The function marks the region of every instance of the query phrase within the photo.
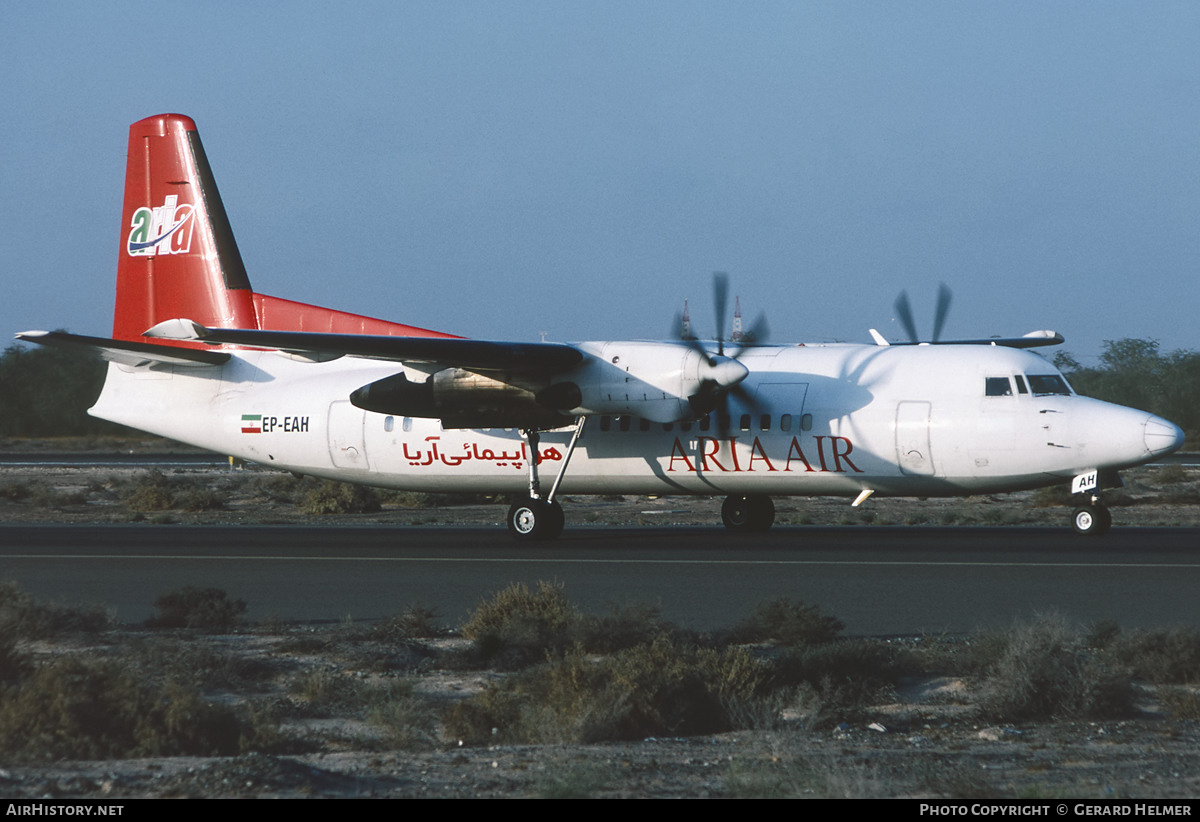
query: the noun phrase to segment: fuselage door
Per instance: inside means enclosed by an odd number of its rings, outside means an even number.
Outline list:
[[[364,428],[365,411],[352,405],[349,401],[337,401],[330,404],[328,423],[328,440],[331,459],[335,467],[366,470],[368,466],[365,451]]]
[[[931,476],[935,471],[931,453],[930,434],[930,425],[931,403],[918,401],[905,401],[898,404],[896,419],[896,444],[898,465],[902,473],[908,475]]]

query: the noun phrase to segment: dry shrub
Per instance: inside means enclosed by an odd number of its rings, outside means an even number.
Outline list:
[[[244,655],[231,650],[209,648],[192,640],[177,640],[169,638],[154,638],[135,644],[132,663],[141,674],[144,681],[172,682],[204,690],[218,688],[231,690],[259,687],[276,674],[279,664]]]
[[[1160,687],[1158,693],[1159,701],[1173,719],[1180,720],[1195,720],[1200,719],[1200,694],[1193,688],[1171,687]]]
[[[822,615],[817,607],[800,602],[794,603],[786,596],[759,604],[751,615],[740,621],[732,630],[732,641],[744,643],[767,642],[788,646],[808,646],[829,642],[836,638],[844,628],[844,623],[835,617]]]
[[[201,512],[225,509],[225,501],[222,495],[210,488],[202,486],[194,486],[181,490],[175,497],[175,507],[186,512]]]
[[[67,758],[88,759],[191,755],[233,755],[250,743],[255,733],[241,722],[231,709],[206,702],[196,692],[170,683],[160,688],[147,687],[114,663],[67,658],[38,670],[19,688],[6,692],[0,700],[0,749],[10,761],[49,761]]]
[[[1075,504],[1079,499],[1071,494],[1069,486],[1061,483],[1037,489],[1032,496],[1032,508],[1046,508],[1068,506]]]
[[[63,634],[78,633],[96,633],[111,629],[115,619],[109,610],[99,605],[87,606],[71,606],[37,601],[14,581],[0,582],[0,634],[19,639],[49,639]]]
[[[215,633],[227,632],[237,623],[247,607],[243,600],[230,600],[226,592],[220,589],[213,588],[199,589],[189,585],[158,597],[153,604],[159,615],[146,620],[146,626],[154,628],[190,628]]]
[[[833,758],[806,756],[785,757],[736,758],[731,761],[725,775],[724,795],[730,798],[749,799],[775,799],[802,798],[845,799],[885,798],[893,796],[894,778],[879,772],[865,764],[848,765]]]
[[[1116,633],[1107,644],[1106,655],[1118,665],[1130,669],[1135,678],[1155,683],[1200,683],[1200,631],[1192,627],[1179,626],[1165,629],[1139,629]]]
[[[134,487],[125,498],[126,507],[135,512],[146,513],[169,510],[175,506],[175,492],[172,482],[161,472],[156,470],[141,473],[134,479]]]
[[[364,703],[366,689],[363,683],[352,676],[328,669],[305,670],[293,682],[291,693],[298,701],[297,705],[302,708],[304,713],[311,716],[331,716],[339,712],[355,711],[361,708]]]
[[[327,480],[306,493],[300,506],[302,513],[319,516],[328,515],[374,513],[381,510],[380,501],[373,489],[363,486]]]
[[[660,637],[679,638],[681,633],[677,627],[663,618],[659,607],[647,605],[611,606],[607,614],[596,616],[585,617],[581,642],[587,651],[595,653],[608,653],[652,642]]]
[[[412,684],[407,681],[396,681],[372,690],[368,697],[367,720],[383,732],[386,742],[392,747],[404,750],[421,750],[433,747],[437,741],[438,716],[429,704],[414,694]]]
[[[1188,481],[1187,473],[1183,465],[1178,463],[1171,463],[1157,469],[1152,475],[1153,481],[1161,485],[1180,484]]]
[[[890,691],[908,668],[908,658],[901,658],[897,649],[875,641],[855,639],[831,642],[797,649],[782,657],[776,664],[776,686],[795,690],[809,726],[817,728],[856,718],[871,704]]]
[[[538,583],[537,590],[532,592],[524,583],[513,583],[482,602],[461,626],[462,636],[473,641],[483,657],[501,667],[518,667],[565,652],[580,638],[583,627],[583,617],[567,599],[563,585],[543,581]]]
[[[469,744],[575,742],[639,739],[656,735],[697,735],[723,732],[735,727],[733,716],[744,714],[745,704],[769,695],[770,671],[742,649],[714,650],[674,644],[664,638],[597,659],[575,650],[556,660],[516,674],[452,708],[447,718],[447,733]]]
[[[1133,699],[1132,682],[1127,673],[1112,667],[1087,645],[1085,633],[1059,615],[1042,615],[1029,622],[1021,623],[997,638],[998,654],[995,662],[986,667],[979,689],[979,709],[986,717],[1001,721],[1035,720],[1066,717],[1079,718],[1107,718],[1126,715],[1132,710]]]
[[[32,669],[32,665],[28,655],[18,648],[15,635],[7,632],[0,632],[0,691],[5,685],[18,682],[28,676]]]
[[[414,639],[422,639],[442,636],[447,632],[438,621],[439,614],[436,609],[416,601],[399,614],[377,624],[371,631],[373,638],[388,642],[407,642]]]

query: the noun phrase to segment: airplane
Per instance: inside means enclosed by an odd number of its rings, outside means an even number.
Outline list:
[[[509,531],[519,540],[552,540],[565,527],[560,495],[622,494],[723,496],[722,520],[732,532],[764,532],[775,520],[774,496],[842,496],[861,506],[870,496],[958,496],[1013,491],[1069,483],[1079,500],[1070,521],[1079,534],[1103,534],[1113,522],[1101,492],[1120,485],[1119,470],[1150,462],[1182,447],[1182,429],[1159,416],[1077,395],[1053,364],[1027,349],[1063,342],[1061,335],[1042,330],[1023,337],[951,341],[939,340],[950,292],[941,291],[932,340],[919,341],[904,294],[895,306],[911,340],[894,344],[872,329],[873,344],[765,344],[765,323],[739,341],[722,339],[728,279],[716,277],[717,338],[697,341],[689,332],[668,341],[510,342],[477,340],[260,294],[252,289],[194,120],[164,113],[131,125],[111,339],[37,330],[16,335],[24,341],[90,351],[108,361],[105,383],[90,415],[256,463],[300,474],[396,489],[517,494],[506,518]]]

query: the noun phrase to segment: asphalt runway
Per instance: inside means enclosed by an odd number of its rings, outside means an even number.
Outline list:
[[[846,622],[848,634],[879,636],[967,632],[1054,610],[1084,623],[1109,618],[1125,628],[1200,624],[1200,529],[1117,528],[1101,538],[1081,538],[1066,528],[778,527],[763,535],[733,536],[714,528],[571,528],[553,544],[519,544],[495,528],[433,528],[129,525],[94,526],[0,525],[0,578],[13,579],[35,596],[67,603],[103,603],[115,609],[119,620],[134,623],[151,615],[156,596],[184,585],[221,588],[248,603],[251,620],[368,620],[391,616],[417,601],[436,607],[444,623],[457,624],[484,596],[512,582],[563,582],[572,601],[592,613],[616,604],[653,604],[675,623],[703,631],[731,626],[758,603],[781,596],[816,605]]]

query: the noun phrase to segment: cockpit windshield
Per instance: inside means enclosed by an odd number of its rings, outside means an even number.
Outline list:
[[[1064,378],[1059,375],[1027,375],[1030,388],[1034,396],[1061,395],[1070,395],[1071,391]]]

